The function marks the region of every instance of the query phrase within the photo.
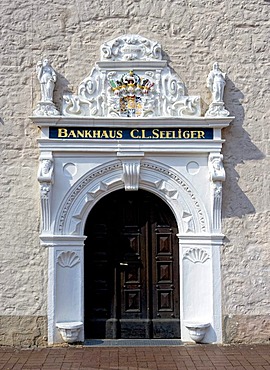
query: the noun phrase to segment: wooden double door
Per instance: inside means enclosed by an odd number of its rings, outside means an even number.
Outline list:
[[[180,338],[179,279],[179,264],[177,232],[175,219],[171,211],[163,201],[151,193],[141,190],[134,192],[120,190],[107,195],[95,205],[88,218],[85,229],[86,240],[85,251],[85,333],[86,339],[93,338]]]

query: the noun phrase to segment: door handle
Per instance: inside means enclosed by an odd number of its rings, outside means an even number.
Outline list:
[[[119,265],[122,266],[128,266],[128,263],[124,262],[121,263],[120,261]]]

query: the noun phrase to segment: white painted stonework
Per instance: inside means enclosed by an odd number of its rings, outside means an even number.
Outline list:
[[[223,142],[221,132],[233,119],[225,108],[223,97],[226,75],[219,70],[218,82],[214,82],[214,77],[208,77],[209,83],[220,84],[214,88],[209,86],[213,94],[213,101],[205,117],[201,116],[199,96],[188,96],[183,83],[171,70],[166,60],[162,58],[161,45],[137,35],[127,35],[108,42],[101,46],[101,60],[79,86],[77,95],[64,94],[62,113],[52,114],[52,102],[42,102],[42,112],[36,108],[32,119],[41,129],[39,174],[42,217],[41,244],[49,249],[48,343],[62,343],[63,339],[57,327],[74,323],[81,323],[76,330],[76,341],[84,341],[83,323],[84,319],[84,279],[83,272],[84,226],[91,209],[105,195],[122,188],[128,191],[146,190],[155,194],[171,207],[177,222],[180,254],[181,336],[182,341],[191,341],[187,324],[196,323],[196,328],[210,323],[201,340],[205,343],[222,342],[220,251],[224,236],[221,230],[222,183],[225,179],[221,150]],[[133,140],[116,138],[97,138],[90,140],[83,138],[49,138],[49,131],[52,127],[61,129],[77,127],[88,130],[102,127],[112,131],[116,128],[135,128]],[[213,129],[213,139],[206,139],[195,137],[176,139],[171,132],[160,139],[147,139],[143,137],[145,127],[160,132],[166,128],[181,130]]]

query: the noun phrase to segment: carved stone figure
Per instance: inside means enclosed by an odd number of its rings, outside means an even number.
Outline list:
[[[209,73],[207,80],[207,85],[212,93],[213,102],[223,102],[224,90],[226,83],[226,74],[221,71],[217,62],[215,62],[213,66],[213,70]]]
[[[222,155],[218,154],[216,155],[210,155],[209,160],[210,179],[213,181],[224,181],[225,179],[225,172],[222,161],[223,157]]]
[[[37,64],[36,69],[38,79],[40,83],[41,89],[41,100],[44,102],[52,102],[53,100],[53,96],[54,88],[56,80],[57,79],[56,74],[49,61],[46,57],[43,61],[39,61]]]
[[[47,158],[40,160],[40,164],[38,172],[38,180],[41,182],[50,182],[52,181],[53,171],[53,161],[50,159],[45,159]]]
[[[212,102],[209,107],[205,115],[207,117],[226,117],[230,115],[229,111],[225,109],[225,105],[223,100],[224,96],[224,91],[226,83],[226,74],[221,71],[217,62],[214,63],[212,71],[209,74],[207,80],[207,85],[210,90],[212,94]]]
[[[42,162],[42,173],[43,175],[47,175],[50,171],[50,170],[52,167],[52,161],[49,159],[44,159]]]
[[[42,222],[41,229],[43,233],[49,232],[51,221],[50,216],[51,198],[51,193],[53,181],[53,177],[54,165],[52,154],[51,153],[46,155],[47,157],[40,158],[40,162],[38,172],[38,180],[40,184],[41,211],[42,213]]]
[[[36,116],[57,116],[60,114],[53,102],[53,96],[55,84],[57,78],[56,73],[52,67],[48,59],[46,58],[36,64],[36,71],[38,79],[40,83],[41,89],[41,101],[39,101],[36,108],[33,113]]]
[[[213,228],[213,232],[220,232],[221,228],[221,217],[222,195],[222,183],[225,179],[225,171],[223,165],[223,156],[220,154],[216,154],[214,153],[209,155],[209,164],[210,180],[212,181],[211,185],[212,197],[212,206]]]

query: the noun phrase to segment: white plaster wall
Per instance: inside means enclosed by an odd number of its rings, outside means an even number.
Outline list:
[[[47,251],[39,246],[39,225],[40,219],[38,185],[36,178],[38,163],[37,139],[40,132],[28,118],[39,99],[39,86],[35,76],[35,64],[42,56],[49,55],[59,75],[55,97],[57,105],[61,106],[60,97],[65,89],[75,92],[79,83],[89,72],[95,61],[99,59],[99,46],[105,41],[125,33],[137,33],[161,43],[170,60],[171,65],[187,85],[189,94],[197,94],[202,96],[203,111],[210,102],[210,94],[205,85],[205,80],[213,62],[218,60],[222,69],[229,73],[225,96],[226,106],[236,118],[231,126],[222,132],[226,141],[223,151],[227,178],[224,186],[223,225],[226,241],[222,254],[223,298],[223,311],[225,318],[225,341],[267,341],[269,337],[269,253],[269,79],[269,15],[270,3],[266,0],[252,0],[245,2],[238,0],[221,1],[217,0],[144,1],[140,0],[128,3],[121,0],[88,1],[82,0],[68,3],[63,0],[53,0],[49,4],[41,0],[19,0],[12,2],[4,0],[1,4],[0,73],[0,128],[1,170],[0,185],[1,207],[0,240],[1,265],[0,270],[0,315],[14,316],[46,316],[47,268]],[[5,335],[5,324],[1,330],[1,342],[14,343]],[[9,330],[16,333],[17,327],[12,328],[12,319],[9,323]]]

